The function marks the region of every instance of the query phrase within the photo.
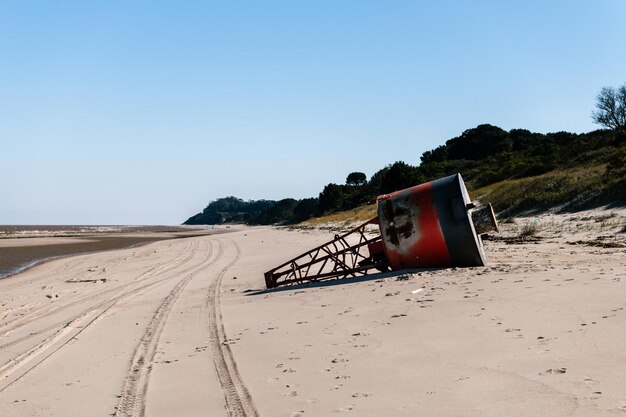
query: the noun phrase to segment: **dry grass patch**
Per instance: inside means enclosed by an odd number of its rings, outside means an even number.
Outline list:
[[[527,210],[540,210],[561,205],[581,203],[600,193],[607,186],[604,182],[605,165],[594,165],[565,170],[556,170],[539,176],[506,180],[474,190],[471,194],[473,198],[491,202],[498,212],[519,212]]]
[[[362,223],[377,216],[376,210],[377,206],[375,205],[369,205],[358,207],[354,209],[319,217],[314,217],[300,224],[304,225],[319,226],[319,225],[331,223]]]

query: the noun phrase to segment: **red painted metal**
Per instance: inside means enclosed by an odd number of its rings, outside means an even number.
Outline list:
[[[377,197],[378,216],[350,231],[322,245],[292,259],[265,273],[266,288],[311,282],[334,278],[354,277],[365,274],[374,269],[381,271],[388,269],[397,270],[409,268],[430,268],[456,266],[478,266],[486,264],[480,234],[486,231],[497,230],[497,223],[491,205],[476,210],[474,217],[471,211],[476,207],[471,202],[460,173],[430,182]],[[368,225],[378,225],[378,233],[372,233],[366,229]]]
[[[434,201],[432,181],[379,197],[378,212],[379,223],[386,255],[391,269],[396,270],[408,268],[439,267],[446,267],[451,265],[451,261],[440,224]]]

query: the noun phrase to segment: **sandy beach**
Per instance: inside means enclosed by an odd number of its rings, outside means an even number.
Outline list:
[[[0,281],[0,414],[8,416],[334,416],[604,416],[626,414],[626,239],[624,210],[595,211],[563,215],[544,215],[504,224],[502,233],[485,242],[489,263],[486,267],[378,275],[265,291],[263,272],[312,247],[331,239],[335,230],[232,227],[228,233],[153,242],[139,247],[56,259]],[[518,238],[522,227],[530,224],[538,230],[524,239]]]
[[[45,261],[70,255],[98,252],[132,247],[159,240],[185,238],[208,234],[213,234],[225,232],[226,228],[171,226],[4,226],[0,225],[0,279],[13,275]]]

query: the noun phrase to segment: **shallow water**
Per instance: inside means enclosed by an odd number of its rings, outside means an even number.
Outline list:
[[[29,225],[25,226],[0,226],[0,243],[5,239],[11,239],[11,246],[0,246],[0,278],[5,278],[25,270],[42,262],[59,257],[94,252],[126,248],[141,244],[160,240],[183,237],[176,233],[187,232],[194,229],[176,226],[68,226]],[[33,244],[33,238],[50,237]],[[55,237],[60,239],[55,243]],[[66,238],[75,238],[70,241]],[[22,238],[24,244],[20,245]]]

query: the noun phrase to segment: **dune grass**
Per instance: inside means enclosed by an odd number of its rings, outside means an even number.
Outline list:
[[[476,189],[470,193],[473,199],[477,199],[486,202],[491,202],[497,212],[511,213],[526,211],[539,211],[552,207],[568,205],[574,207],[583,205],[595,196],[600,194],[607,186],[605,179],[606,165],[591,165],[565,170],[557,170],[538,176],[516,179],[509,179]]]
[[[350,210],[312,218],[300,224],[314,226],[331,223],[361,223],[376,217],[376,204],[372,205],[364,205]]]
[[[470,188],[470,195],[472,199],[492,203],[494,210],[502,215],[503,220],[512,215],[527,212],[540,212],[550,208],[563,207],[575,209],[581,208],[614,185],[615,180],[607,180],[606,171],[606,164],[591,164],[568,169],[556,170],[537,176],[505,180],[472,190]],[[350,210],[312,218],[300,224],[304,225],[315,226],[333,223],[338,224],[360,223],[376,217],[376,205],[366,205]]]

